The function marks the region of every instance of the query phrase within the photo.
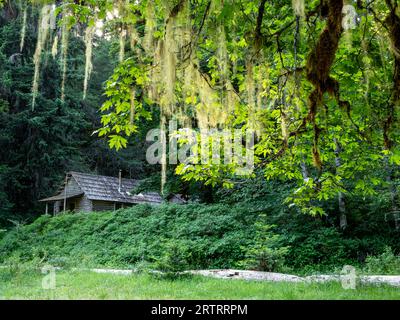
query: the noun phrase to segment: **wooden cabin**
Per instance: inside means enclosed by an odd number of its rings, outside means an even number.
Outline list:
[[[124,179],[120,177],[113,177],[74,172],[70,172],[66,176],[64,184],[56,195],[39,201],[46,203],[46,214],[50,213],[49,206],[53,206],[52,214],[57,214],[63,211],[90,212],[95,211],[110,211],[139,204],[161,205],[164,201],[160,194],[155,192],[149,192],[137,194],[131,194],[132,190],[139,185],[140,181],[132,179]],[[183,203],[184,201],[178,196],[172,196],[169,201],[176,203]]]

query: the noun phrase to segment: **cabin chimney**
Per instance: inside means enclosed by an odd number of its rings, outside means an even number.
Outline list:
[[[118,191],[121,192],[122,182],[122,170],[119,170],[119,184]]]

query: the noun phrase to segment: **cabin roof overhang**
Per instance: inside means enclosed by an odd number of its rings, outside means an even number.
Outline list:
[[[55,196],[39,200],[39,202],[54,202],[66,199],[69,199],[78,197],[84,195],[84,193],[82,192],[77,192],[75,193],[59,194]]]

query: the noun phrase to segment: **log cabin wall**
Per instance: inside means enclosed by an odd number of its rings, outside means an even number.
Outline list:
[[[85,196],[82,196],[78,198],[67,199],[66,206],[66,211],[85,212],[91,212],[92,210],[92,201],[90,200]],[[56,201],[54,204],[54,209],[53,213],[56,214],[62,213],[64,211],[63,202],[64,201]]]
[[[93,203],[92,201],[88,199],[86,195],[85,195],[81,197],[77,199],[76,198],[75,206],[75,210],[79,212],[89,212],[93,211]]]
[[[81,192],[83,192],[82,191],[75,179],[73,177],[69,179],[68,180],[66,187],[67,194],[75,194]]]
[[[94,200],[92,203],[93,205],[92,207],[93,211],[113,211],[117,208],[116,207],[114,202],[102,201],[98,201]]]

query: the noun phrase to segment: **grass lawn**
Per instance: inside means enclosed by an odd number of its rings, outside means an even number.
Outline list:
[[[259,282],[236,280],[224,280],[201,277],[192,277],[175,280],[160,279],[147,275],[133,275],[129,276],[70,271],[57,272],[56,279],[56,290],[42,290],[42,283],[43,275],[36,273],[22,273],[12,276],[6,270],[0,270],[0,299],[126,299],[130,300],[147,299],[169,299],[173,300],[186,299],[205,299],[210,300],[239,299],[278,299],[282,300],[291,299],[400,299],[400,289],[386,286],[379,287],[371,286],[360,286],[355,290],[344,290],[339,283],[317,284],[308,284]]]

